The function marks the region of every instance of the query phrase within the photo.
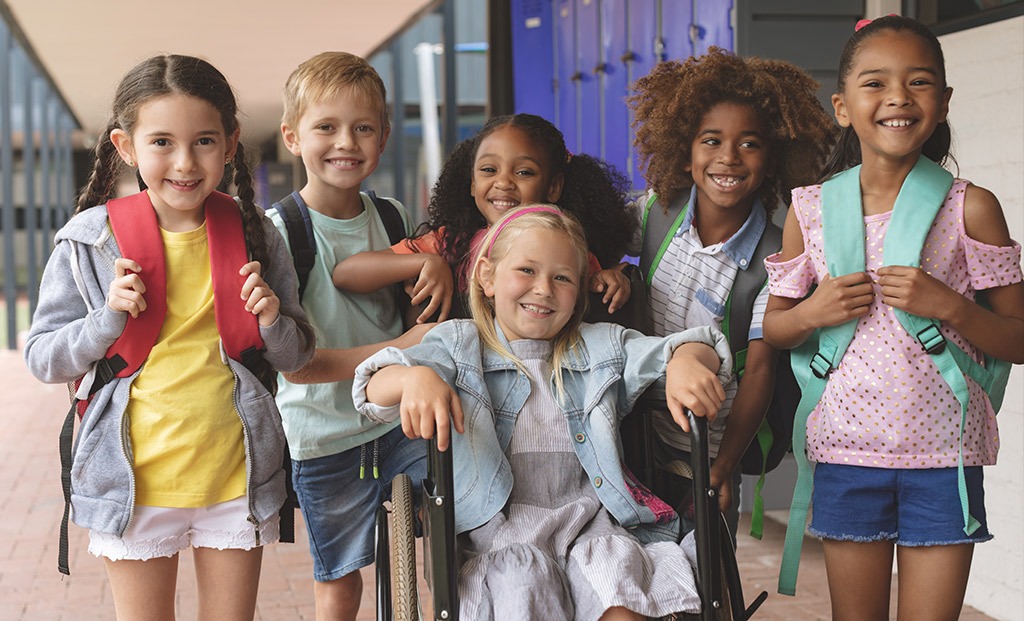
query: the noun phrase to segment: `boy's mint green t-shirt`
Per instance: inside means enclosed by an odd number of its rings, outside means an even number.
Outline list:
[[[388,249],[391,245],[387,232],[371,200],[363,193],[364,212],[352,219],[342,220],[328,217],[310,208],[309,213],[315,238],[317,254],[301,304],[316,332],[317,348],[347,348],[381,342],[395,338],[402,333],[402,322],[391,286],[370,294],[342,293],[333,286],[332,271],[337,262],[359,252]],[[344,452],[380,437],[400,423],[381,425],[370,422],[356,412],[352,402],[352,380],[315,384],[293,384],[280,377],[277,399],[292,459],[306,460]],[[287,240],[286,226],[276,209],[267,212],[280,233]],[[406,225],[406,232],[411,234],[410,219],[403,205],[394,201]]]

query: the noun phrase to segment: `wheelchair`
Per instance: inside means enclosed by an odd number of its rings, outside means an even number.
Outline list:
[[[679,614],[669,618],[697,621],[746,621],[767,597],[767,592],[761,592],[749,607],[745,606],[737,563],[728,527],[718,509],[717,491],[710,484],[710,462],[706,420],[687,412],[691,427],[691,468],[694,491],[697,560],[696,575],[702,608],[699,614]],[[415,524],[411,483],[407,475],[401,474],[394,479],[390,512],[384,505],[377,510],[376,537],[377,621],[408,621],[420,619],[416,569]],[[456,621],[459,617],[454,516],[454,494],[451,451],[438,452],[435,437],[428,446],[428,474],[422,485],[422,504],[424,572],[431,595],[434,621]],[[643,428],[649,432],[650,426],[644,423]]]

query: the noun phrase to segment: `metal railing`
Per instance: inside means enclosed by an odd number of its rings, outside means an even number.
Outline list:
[[[0,226],[1,230],[3,299],[0,309],[3,325],[0,329],[0,343],[13,350],[16,346],[18,329],[26,327],[17,318],[34,313],[42,268],[52,249],[53,234],[70,216],[74,190],[71,133],[81,127],[66,102],[34,52],[4,3],[0,1],[0,200]],[[19,313],[18,308],[27,304],[27,313]]]

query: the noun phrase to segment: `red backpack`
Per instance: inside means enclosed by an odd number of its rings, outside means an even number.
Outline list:
[[[69,575],[67,556],[67,525],[69,517],[73,435],[75,412],[81,419],[96,392],[115,378],[131,377],[147,358],[160,333],[166,314],[166,270],[163,243],[155,212],[146,190],[131,196],[110,200],[107,204],[109,222],[122,256],[130,258],[139,264],[145,277],[147,309],[134,318],[129,316],[124,330],[96,366],[95,374],[86,399],[74,397],[60,435],[60,449],[65,506],[60,535],[58,570]],[[263,347],[257,317],[245,309],[239,294],[246,277],[239,274],[240,267],[249,261],[239,207],[233,198],[215,191],[205,201],[205,218],[214,294],[215,319],[224,349],[229,357],[242,363],[251,370],[260,359]],[[73,388],[76,393],[83,379],[78,379]]]

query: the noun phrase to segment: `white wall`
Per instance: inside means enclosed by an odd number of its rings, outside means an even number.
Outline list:
[[[959,175],[992,191],[1000,200],[1014,240],[1024,241],[1024,16],[946,35],[940,38],[945,56],[948,82],[954,89],[949,117],[954,133],[954,153],[959,165]],[[1018,365],[1013,371],[1003,407],[998,417],[1001,443],[997,466],[985,469],[985,497],[989,528],[996,538],[991,542],[977,546],[966,600],[967,604],[998,619],[1019,620],[1024,609],[1024,441],[1024,370]]]

